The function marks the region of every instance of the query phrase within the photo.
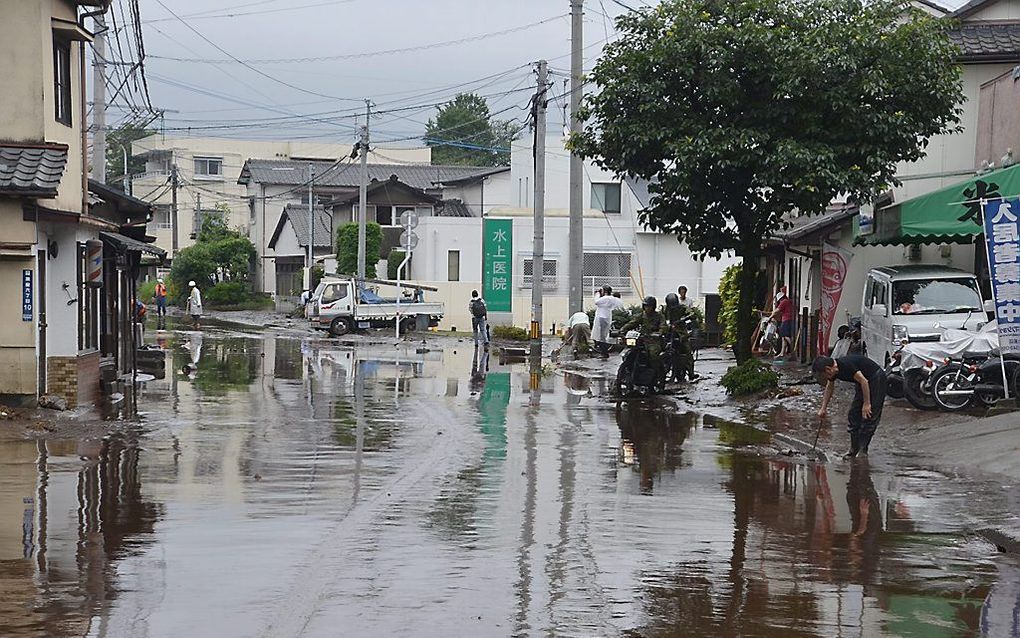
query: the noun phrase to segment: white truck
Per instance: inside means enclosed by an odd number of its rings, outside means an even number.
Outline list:
[[[399,316],[401,332],[426,329],[438,325],[444,314],[443,303],[428,303],[424,301],[424,291],[438,291],[432,287],[381,280],[367,280],[359,282],[352,278],[328,275],[319,282],[306,308],[306,313],[313,327],[326,330],[335,336],[341,336],[355,329],[394,326]],[[379,286],[396,287],[401,300],[380,297],[377,291]]]

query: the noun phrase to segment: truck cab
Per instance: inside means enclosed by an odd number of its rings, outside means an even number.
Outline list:
[[[986,320],[977,280],[974,274],[958,269],[936,265],[906,265],[874,268],[868,274],[863,294],[861,318],[862,338],[866,354],[881,366],[887,364],[892,354],[905,342],[938,342],[945,328],[979,330]]]

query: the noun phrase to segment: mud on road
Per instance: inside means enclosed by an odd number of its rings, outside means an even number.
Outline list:
[[[356,343],[227,327],[159,336],[169,353],[166,378],[145,385],[138,417],[113,424],[105,437],[0,439],[0,591],[0,635],[9,636],[661,636],[1011,636],[1020,593],[1018,568],[970,532],[1006,509],[998,496],[974,498],[980,484],[948,477],[882,452],[866,463],[818,465],[761,451],[761,431],[709,406],[687,409],[655,401],[614,402],[597,375],[541,374],[537,388],[524,365],[503,365],[453,338],[429,344]]]

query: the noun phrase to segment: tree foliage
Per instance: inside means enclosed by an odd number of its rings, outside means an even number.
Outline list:
[[[608,170],[653,181],[651,206],[640,215],[651,229],[675,234],[698,254],[715,257],[731,251],[743,257],[736,352],[740,361],[750,356],[753,294],[763,239],[782,228],[789,213],[818,214],[839,194],[863,203],[894,182],[897,162],[918,160],[931,136],[956,130],[963,97],[955,49],[945,32],[949,24],[908,8],[897,0],[811,0],[664,0],[657,8],[627,13],[617,21],[623,36],[608,46],[590,76],[596,88],[584,103],[579,116],[587,123],[583,134],[571,140],[573,148]]]
[[[229,282],[247,285],[252,263],[256,255],[255,247],[249,239],[237,231],[227,228],[225,218],[221,215],[208,215],[203,218],[196,243],[179,251],[173,260],[170,276],[173,289],[187,295],[189,281],[194,280],[200,288],[206,288],[221,282]]]
[[[131,122],[127,122],[107,132],[106,163],[108,185],[124,191],[123,177],[124,171],[124,151],[126,146],[128,157],[128,171],[129,175],[145,172],[145,160],[131,156],[131,143],[155,133],[155,131]]]
[[[348,223],[342,225],[337,232],[337,251],[338,273],[347,275],[356,275],[358,271],[358,223]],[[376,266],[379,260],[382,241],[382,228],[376,223],[368,222],[366,226],[366,278],[376,278]]]
[[[463,93],[438,109],[438,114],[427,123],[425,143],[432,148],[432,163],[444,165],[491,166],[509,165],[510,159],[509,146],[516,137],[516,129],[510,122],[493,119],[485,98],[475,94]]]

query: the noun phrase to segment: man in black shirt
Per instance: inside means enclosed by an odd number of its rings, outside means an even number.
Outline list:
[[[860,355],[848,355],[835,359],[823,356],[816,359],[813,365],[813,371],[819,382],[825,385],[821,405],[818,412],[819,417],[824,417],[833,393],[835,379],[856,384],[856,392],[848,414],[848,429],[851,445],[847,457],[868,454],[868,449],[879,423],[886,393],[886,378],[884,370],[870,358]]]

